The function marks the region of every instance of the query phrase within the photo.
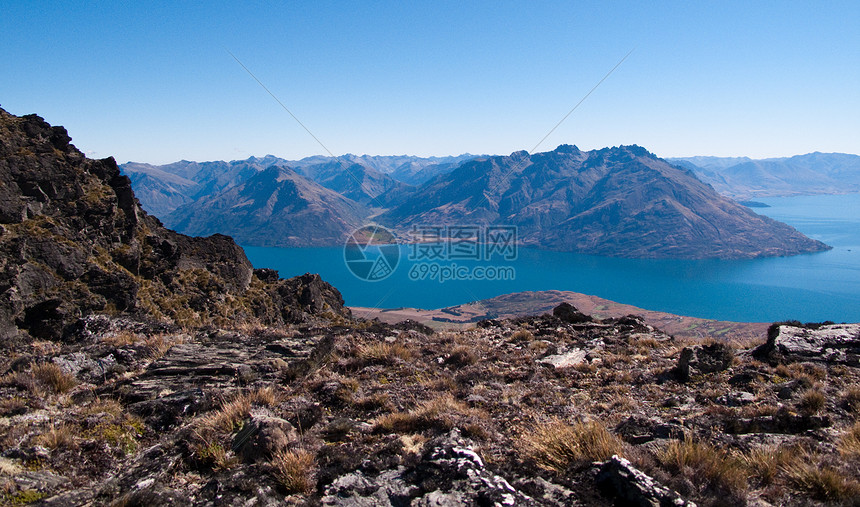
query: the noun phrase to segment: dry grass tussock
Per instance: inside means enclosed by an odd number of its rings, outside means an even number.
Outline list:
[[[359,345],[356,349],[355,355],[362,363],[369,364],[392,364],[398,360],[409,361],[413,356],[413,352],[411,348],[401,343],[392,343],[382,341]]]
[[[738,457],[731,454],[708,443],[688,439],[671,441],[668,446],[658,453],[658,460],[672,472],[682,474],[692,481],[713,490],[733,494],[738,494],[748,490],[747,475],[742,462]]]
[[[447,431],[460,424],[463,428],[468,424],[477,424],[488,417],[482,410],[469,407],[449,394],[424,402],[408,412],[398,412],[382,415],[375,420],[375,432],[380,433],[414,433],[432,429]]]
[[[295,450],[282,450],[275,453],[270,462],[274,470],[274,476],[283,487],[288,494],[298,493],[307,495],[313,491],[315,484],[313,476],[315,463],[313,454],[303,449]]]
[[[831,466],[818,464],[811,460],[800,460],[783,467],[789,482],[797,488],[806,492],[815,499],[828,502],[835,502],[856,501],[860,496],[860,482],[855,478]]]
[[[51,449],[70,448],[75,447],[75,437],[80,430],[73,425],[69,425],[62,423],[58,425],[52,424],[48,431],[38,436],[36,440],[39,444]]]
[[[29,373],[16,373],[18,385],[22,384],[35,395],[39,395],[44,391],[56,394],[63,394],[69,391],[77,385],[76,379],[71,375],[66,373],[57,365],[53,363],[43,363],[39,364],[33,363],[30,367]]]
[[[238,429],[243,421],[249,416],[253,405],[265,407],[271,407],[277,404],[278,396],[272,387],[264,387],[236,395],[231,400],[223,402],[219,409],[203,416],[198,420],[197,427],[198,434],[202,434],[214,432],[219,433],[230,433]]]
[[[621,452],[623,445],[620,439],[609,432],[603,425],[596,421],[582,422],[571,425],[559,419],[553,419],[547,423],[535,426],[521,436],[521,446],[524,453],[542,468],[559,472],[563,472],[572,466],[606,459]]]
[[[860,459],[860,420],[847,429],[842,435],[840,439],[838,448],[841,455],[846,458],[853,459]]]
[[[797,407],[800,412],[805,415],[813,415],[819,412],[825,408],[827,399],[825,394],[817,388],[813,388],[803,392],[798,401]]]

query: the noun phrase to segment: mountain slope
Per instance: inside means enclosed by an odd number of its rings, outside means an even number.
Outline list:
[[[142,210],[126,176],[121,175],[114,159],[90,160],[74,147],[64,127],[52,127],[36,115],[16,117],[0,109],[0,299],[0,341],[8,346],[34,339],[62,339],[73,331],[80,319],[90,313],[122,314],[185,325],[215,324],[222,322],[282,323],[301,319],[303,314],[327,311],[343,314],[340,293],[312,275],[281,281],[267,271],[255,272],[241,248],[230,238],[220,235],[194,239],[164,228],[159,221]]]
[[[335,192],[306,179],[291,169],[279,166],[272,166],[249,179],[213,196],[206,197],[177,209],[165,218],[165,223],[183,233],[197,236],[218,233],[230,234],[240,243],[261,246],[312,246],[342,244],[350,233],[361,225],[368,212],[365,207]]]
[[[834,194],[860,191],[860,156],[840,153],[815,153],[783,158],[753,160],[746,158],[695,157],[671,159],[669,161],[694,171],[698,177],[724,195],[742,200],[757,197],[763,197],[818,194]]]
[[[384,173],[357,163],[350,164],[336,160],[331,160],[324,163],[297,168],[296,171],[307,178],[354,201],[370,207],[382,207],[389,204],[387,195],[395,195],[408,190],[409,186],[396,180]]]
[[[822,243],[809,239],[790,227],[759,215],[719,195],[689,172],[671,165],[636,145],[583,152],[572,146],[562,145],[555,151],[528,156],[527,152],[467,162],[452,172],[429,180],[407,201],[379,217],[383,223],[405,230],[416,224],[482,224],[517,225],[521,244],[608,256],[695,258],[714,257],[737,258],[794,254],[827,249]]]
[[[177,175],[162,170],[152,165],[132,162],[124,165],[121,171],[130,179],[136,195],[144,208],[149,212],[157,216],[164,216],[178,207],[193,201],[193,196],[200,185],[195,182]]]

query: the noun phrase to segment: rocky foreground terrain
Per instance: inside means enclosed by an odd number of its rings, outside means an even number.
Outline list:
[[[787,325],[775,326],[764,344],[682,343],[632,317],[597,322],[563,304],[551,315],[502,321],[484,321],[469,331],[437,332],[407,322],[397,325],[352,321],[272,327],[188,328],[101,315],[87,316],[65,341],[33,341],[29,352],[8,356],[0,383],[0,487],[6,504],[83,505],[516,505],[784,505],[857,504],[859,493],[860,441],[858,367],[860,325],[832,325],[813,330]]]
[[[71,144],[67,132],[32,115],[18,118],[0,110],[0,347],[0,505],[417,505],[858,505],[860,463],[860,325],[783,323],[747,340],[680,339],[669,335],[633,316],[596,319],[563,302],[542,316],[480,321],[471,329],[437,332],[413,321],[389,324],[352,317],[336,290],[312,274],[283,281],[272,270],[253,270],[239,247],[228,237],[191,238],[174,233],[143,212],[113,159],[88,160]]]

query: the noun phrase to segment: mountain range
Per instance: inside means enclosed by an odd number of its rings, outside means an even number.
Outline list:
[[[671,158],[666,160],[672,163],[693,171],[698,178],[714,187],[719,193],[740,200],[762,197],[860,192],[860,156],[851,154],[814,152],[809,154],[783,158],[772,158],[756,160],[745,157],[703,157]]]
[[[442,159],[419,159],[415,157],[314,157],[293,163],[272,156],[229,162],[180,162],[160,167],[131,163],[123,166],[144,205],[161,217],[167,226],[189,235],[229,234],[246,245],[291,247],[342,245],[351,231],[371,221],[385,225],[407,239],[412,228],[419,225],[516,225],[520,244],[600,255],[653,258],[743,258],[794,254],[824,250],[828,246],[808,238],[788,226],[762,216],[721,195],[697,178],[693,171],[668,162],[635,145],[584,151],[566,144],[551,152],[532,154],[522,151],[506,156],[464,156]],[[418,186],[394,178],[408,172],[412,181],[425,180]]]

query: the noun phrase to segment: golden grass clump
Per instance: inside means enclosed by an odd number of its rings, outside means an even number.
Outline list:
[[[52,424],[48,431],[38,436],[36,440],[39,444],[51,449],[70,448],[75,446],[75,436],[79,430],[75,426],[62,423],[58,425]]]
[[[611,433],[599,422],[594,421],[569,424],[559,419],[554,419],[546,424],[537,426],[522,436],[522,446],[527,456],[531,458],[542,468],[562,473],[571,466],[609,459],[613,455],[621,452],[623,445],[620,439]]]
[[[449,394],[421,403],[415,408],[407,412],[398,412],[382,415],[375,420],[375,432],[414,433],[430,429],[437,429],[443,431],[448,431],[457,425],[458,421],[471,419],[473,424],[478,420],[484,419],[486,415],[482,411],[469,407]]]
[[[813,415],[824,409],[826,405],[826,396],[823,392],[816,388],[812,388],[803,392],[798,401],[797,406],[800,412],[805,415]]]
[[[756,479],[763,485],[769,485],[774,483],[778,475],[784,467],[798,460],[802,456],[803,452],[799,447],[780,447],[775,445],[756,448],[747,453],[739,453],[738,457],[751,477]]]
[[[66,373],[57,365],[53,363],[32,364],[30,372],[34,380],[46,387],[51,391],[58,394],[62,394],[68,392],[77,385],[77,381],[73,376]]]
[[[784,468],[789,481],[795,487],[807,493],[815,499],[830,502],[838,502],[855,500],[860,497],[860,483],[852,476],[843,473],[834,467],[821,465],[809,460],[800,460]]]
[[[860,420],[851,427],[846,430],[842,435],[839,442],[838,447],[840,453],[843,457],[856,459],[860,457]]]
[[[368,344],[364,344],[357,347],[356,356],[359,360],[366,364],[392,364],[398,360],[407,361],[413,357],[413,351],[407,346],[400,343],[375,342]]]
[[[282,450],[275,453],[271,460],[271,464],[274,470],[274,476],[284,488],[288,494],[295,494],[295,493],[307,495],[313,491],[315,484],[313,476],[314,468],[314,456],[309,452],[302,449],[296,450]]]
[[[746,471],[741,460],[725,451],[703,442],[698,442],[686,437],[686,439],[673,441],[658,454],[659,461],[672,472],[683,474],[695,483],[704,483],[714,489],[736,494],[746,491],[748,487]]]
[[[852,386],[847,388],[843,394],[843,398],[846,408],[850,411],[854,413],[860,413],[860,386]]]

